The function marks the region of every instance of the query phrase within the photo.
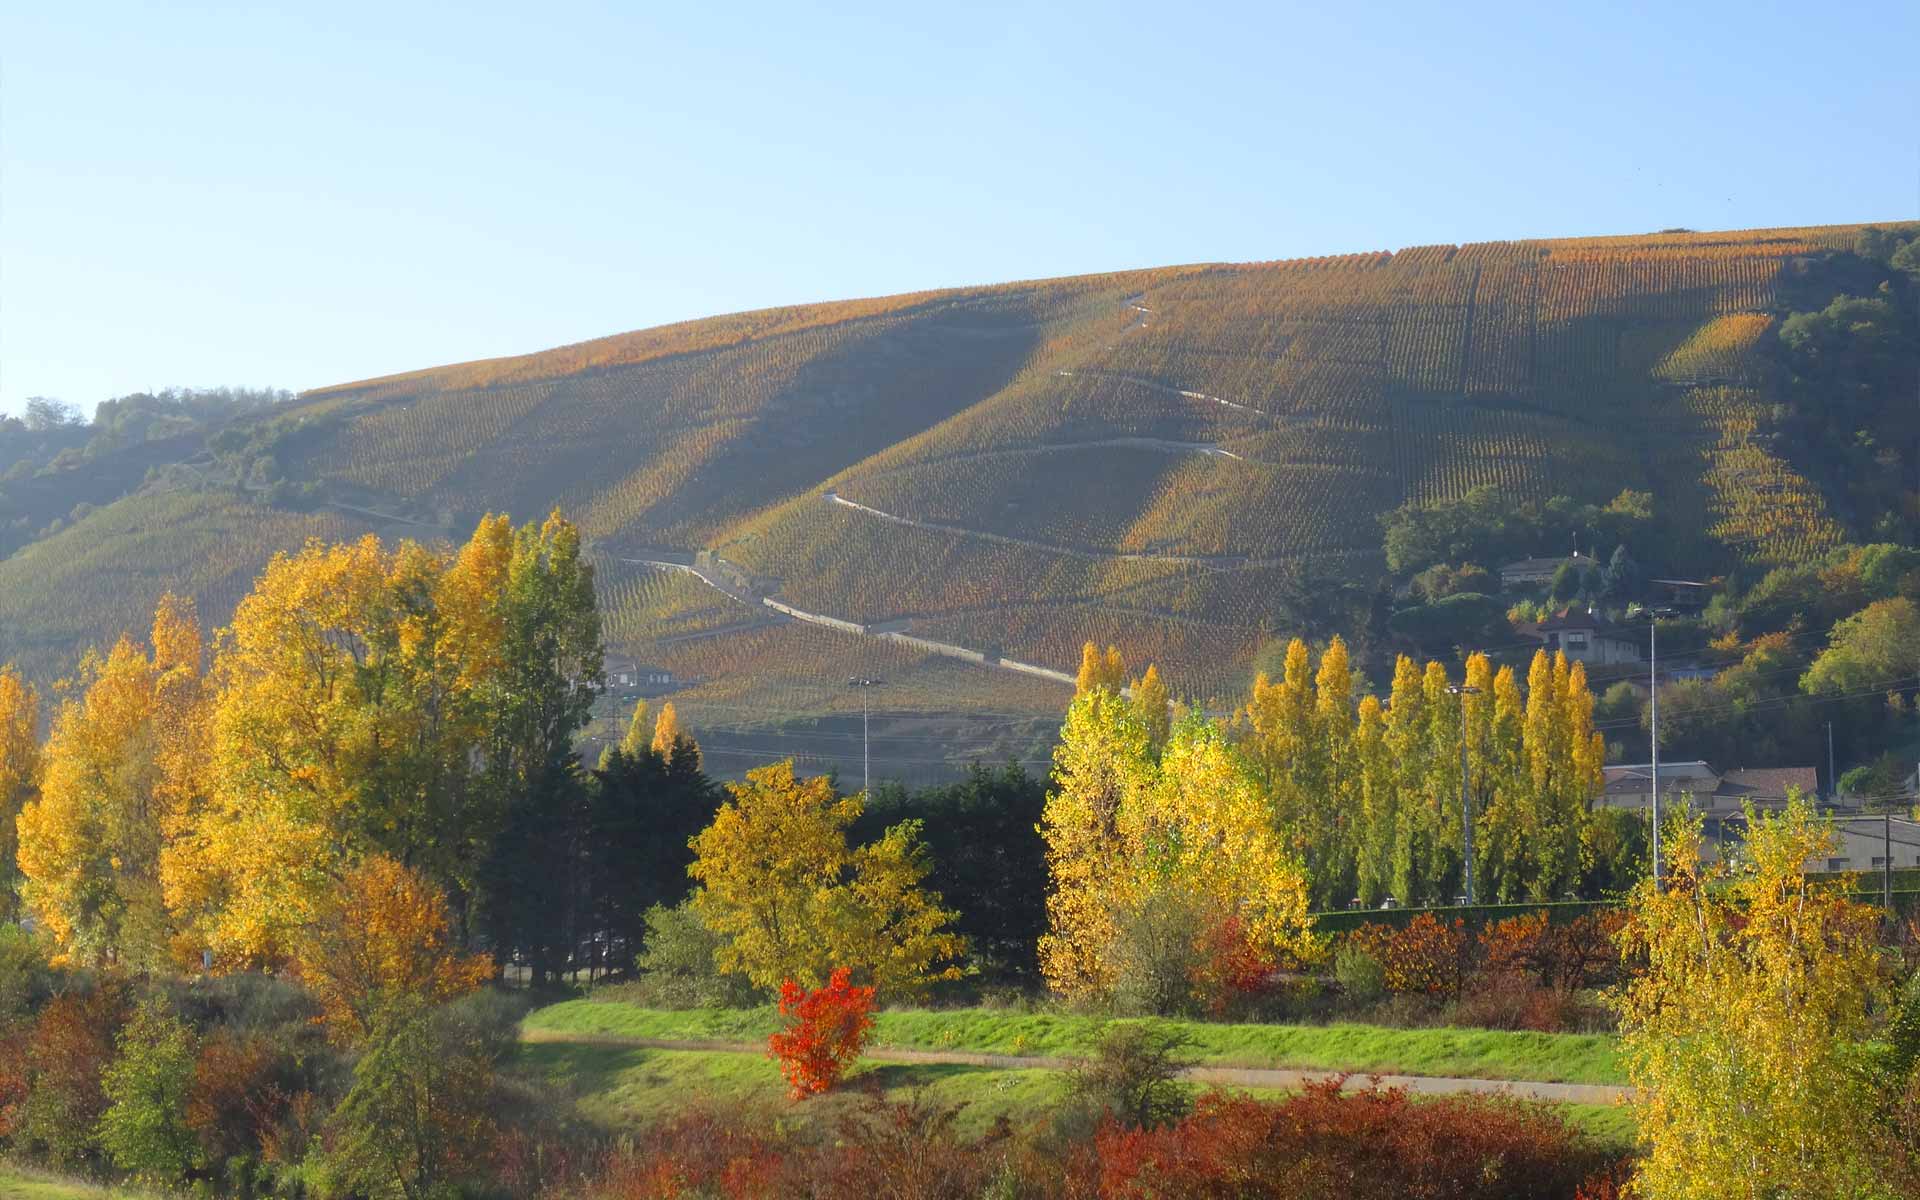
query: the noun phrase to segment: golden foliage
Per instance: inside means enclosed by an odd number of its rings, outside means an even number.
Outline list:
[[[0,923],[17,918],[17,819],[24,806],[38,794],[42,766],[39,739],[39,700],[37,690],[23,680],[17,669],[10,664],[0,669]]]
[[[727,785],[732,795],[710,826],[691,841],[696,858],[688,872],[700,883],[692,902],[706,926],[726,941],[715,956],[719,967],[771,992],[790,979],[809,989],[824,986],[836,967],[847,967],[886,997],[912,996],[935,980],[959,978],[965,940],[948,930],[955,914],[941,908],[939,896],[920,887],[928,870],[918,839],[918,822],[903,822],[888,829],[878,842],[851,848],[845,834],[864,808],[861,796],[839,797],[828,778],[797,779],[789,761],[749,771],[745,780]]]
[[[1214,723],[1192,716],[1180,722],[1156,762],[1147,723],[1135,706],[1100,688],[1075,699],[1055,752],[1054,787],[1049,794],[1042,823],[1052,884],[1048,896],[1049,929],[1040,942],[1041,967],[1051,987],[1075,1001],[1104,997],[1115,984],[1122,952],[1117,943],[1123,917],[1168,894],[1199,903],[1214,924],[1232,920],[1249,948],[1266,961],[1313,957],[1305,880],[1274,819],[1252,768]]]
[[[379,1013],[397,1002],[413,1001],[435,1006],[480,988],[494,973],[486,956],[460,954],[452,939],[444,895],[416,873],[391,858],[377,854],[351,866],[316,906],[313,919],[297,937],[294,965],[304,986],[320,1001],[330,1033],[343,1042],[357,1043],[373,1033]]]
[[[1804,862],[1827,854],[1832,835],[1806,800],[1795,796],[1778,817],[1750,813],[1743,861],[1703,862],[1698,818],[1681,817],[1666,840],[1667,878],[1662,889],[1647,881],[1636,891],[1623,944],[1649,964],[1614,997],[1622,1020],[1622,1059],[1637,1090],[1636,1117],[1645,1152],[1636,1181],[1640,1194],[1665,1198],[1893,1195],[1877,1181],[1872,1145],[1860,1125],[1875,1104],[1870,1076],[1861,1070],[1858,1046],[1886,989],[1876,950],[1877,913],[1806,877]]]
[[[62,702],[45,749],[45,770],[40,795],[22,808],[18,821],[20,870],[24,876],[23,897],[29,910],[57,938],[63,960],[95,966],[116,960],[147,967],[163,960],[168,940],[168,918],[161,900],[157,869],[160,848],[158,770],[155,753],[153,663],[125,637],[103,658],[89,655],[72,687],[78,695]]]

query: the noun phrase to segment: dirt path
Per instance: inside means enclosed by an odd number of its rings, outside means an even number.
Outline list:
[[[1468,1094],[1501,1094],[1556,1103],[1611,1105],[1628,1099],[1632,1090],[1624,1086],[1390,1074],[1373,1076],[1355,1073],[1348,1077],[1348,1088],[1360,1088],[1376,1077],[1382,1085],[1425,1095]],[[1013,1055],[876,1046],[869,1051],[871,1059],[891,1062],[968,1065],[1001,1070],[1036,1069],[1063,1070],[1073,1066],[1072,1060],[1057,1056]],[[555,1043],[766,1055],[764,1044],[713,1040],[677,1040],[525,1030],[520,1040],[530,1043]],[[1332,1071],[1207,1065],[1189,1068],[1182,1077],[1198,1082],[1250,1088],[1292,1089],[1341,1074]]]

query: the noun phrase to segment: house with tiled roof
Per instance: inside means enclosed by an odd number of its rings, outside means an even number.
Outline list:
[[[1814,799],[1820,793],[1815,767],[1743,768],[1722,773],[1700,759],[1659,764],[1660,793],[1663,806],[1689,799],[1695,809],[1711,816],[1738,813],[1749,801],[1762,810],[1783,808],[1791,791]],[[1609,807],[1646,808],[1652,806],[1652,766],[1648,763],[1604,767],[1604,787],[1595,804]]]
[[[1638,629],[1618,626],[1603,620],[1589,608],[1573,607],[1524,628],[1520,631],[1539,642],[1549,652],[1563,652],[1570,661],[1578,661],[1591,666],[1631,665],[1645,663],[1643,648],[1644,638]]]

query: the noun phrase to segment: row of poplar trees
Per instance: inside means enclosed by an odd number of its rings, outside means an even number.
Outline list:
[[[1281,679],[1257,678],[1246,706],[1228,718],[1213,721],[1305,875],[1314,908],[1336,907],[1354,897],[1371,906],[1390,895],[1407,904],[1451,900],[1463,886],[1462,759],[1463,721],[1468,794],[1473,802],[1475,898],[1486,902],[1559,899],[1579,882],[1589,807],[1601,787],[1604,741],[1593,725],[1594,700],[1582,664],[1540,650],[1531,661],[1523,689],[1515,670],[1475,653],[1456,679],[1441,662],[1398,657],[1387,699],[1361,694],[1345,646],[1336,636],[1315,660],[1302,640],[1290,642]],[[1109,691],[1137,714],[1148,743],[1145,758],[1114,764],[1120,775],[1155,770],[1180,714],[1153,668],[1127,686],[1120,654],[1088,647],[1083,658],[1080,692]],[[1066,723],[1063,752],[1094,735],[1086,712]],[[1067,785],[1056,762],[1056,791]],[[1116,791],[1141,790],[1123,778]]]
[[[718,804],[690,742],[625,748],[589,777],[574,752],[602,679],[602,645],[592,577],[575,527],[559,515],[515,529],[504,516],[488,516],[458,549],[365,539],[340,545],[317,542],[271,561],[210,649],[190,604],[168,596],[158,606],[149,646],[124,637],[104,655],[90,654],[60,693],[43,743],[37,694],[11,667],[0,673],[0,920],[25,912],[55,935],[68,961],[149,969],[198,963],[204,954],[231,966],[284,960],[358,863],[389,858],[445,894],[458,941],[555,969],[576,954],[568,939],[606,942],[611,908],[632,909],[630,925],[654,896],[623,896],[624,843],[652,836],[632,804],[641,793],[680,792],[703,821]]]

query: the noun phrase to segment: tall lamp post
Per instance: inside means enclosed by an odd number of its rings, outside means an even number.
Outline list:
[[[1466,696],[1480,694],[1481,688],[1460,684],[1448,686],[1447,692],[1460,697],[1461,725],[1461,805],[1463,825],[1463,888],[1466,904],[1470,906],[1475,903],[1473,875],[1473,817],[1469,789],[1468,732]]]
[[[848,686],[859,690],[862,698],[863,726],[863,794],[870,794],[870,754],[868,689],[883,685],[885,681],[881,679],[855,676],[848,679]]]

